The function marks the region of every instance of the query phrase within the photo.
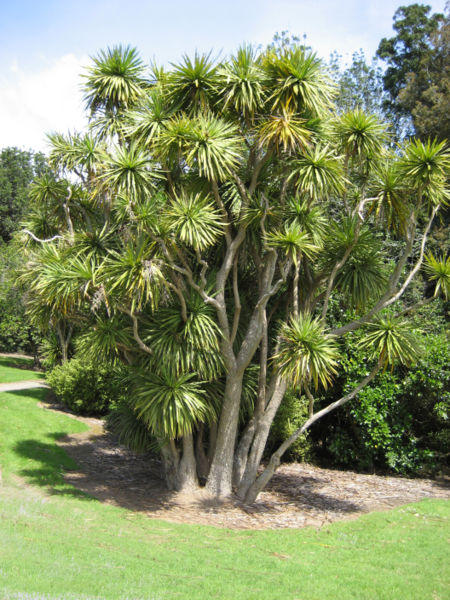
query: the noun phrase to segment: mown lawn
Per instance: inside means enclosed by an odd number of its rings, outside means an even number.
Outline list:
[[[336,523],[320,530],[234,531],[197,526],[172,524],[106,505],[84,495],[63,482],[63,471],[76,465],[56,446],[55,439],[64,434],[84,430],[84,425],[66,416],[48,412],[36,405],[46,395],[43,389],[26,391],[0,394],[0,454],[3,471],[3,485],[0,491],[0,593],[1,599],[59,600],[74,599],[160,600],[164,599],[285,600],[402,600],[436,600],[448,598],[449,580],[448,560],[449,506],[445,501],[429,500],[387,512],[362,516],[356,520]]]
[[[33,371],[31,369],[33,365],[32,361],[25,359],[0,357],[0,383],[10,383],[25,380],[33,380],[42,379],[45,377],[44,373]],[[30,369],[25,369],[26,365],[30,367]],[[15,368],[15,366],[20,367],[22,368]]]

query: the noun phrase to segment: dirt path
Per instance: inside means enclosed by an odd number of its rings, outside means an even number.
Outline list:
[[[24,354],[16,353],[6,353],[0,352],[0,357],[7,358],[20,358],[24,359],[33,360],[33,356]]]
[[[262,529],[297,528],[309,525],[320,527],[333,521],[351,518],[370,511],[383,510],[429,497],[450,499],[449,480],[437,480],[411,479],[359,474],[353,472],[324,469],[308,464],[283,464],[274,477],[268,490],[261,494],[256,504],[250,506],[237,502],[228,502],[218,506],[202,491],[194,497],[168,492],[161,477],[160,462],[153,456],[138,456],[123,447],[119,446],[110,434],[104,432],[102,420],[79,418],[90,426],[89,432],[68,436],[58,443],[80,466],[80,470],[68,472],[65,479],[74,486],[106,503],[117,505],[148,516],[175,522],[210,525],[238,529]],[[54,405],[41,405],[44,409],[55,410]]]
[[[43,380],[39,379],[34,379],[32,380],[25,380],[16,382],[4,383],[0,383],[0,393],[4,392],[28,389],[37,388],[44,388],[49,386]],[[33,359],[33,357],[28,355],[13,353],[0,353],[0,358],[7,358],[12,359],[16,358],[23,359]],[[17,364],[13,366],[18,369],[25,369],[30,370],[30,365],[17,365]]]
[[[46,383],[41,380],[27,380],[25,381],[14,382],[8,383],[0,383],[0,393],[4,392],[36,388],[47,388],[49,387]]]

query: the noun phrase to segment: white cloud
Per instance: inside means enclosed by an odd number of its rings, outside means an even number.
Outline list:
[[[88,57],[77,57],[70,53],[55,60],[37,72],[24,71],[17,63],[11,65],[8,77],[0,80],[0,147],[15,146],[29,149],[47,151],[46,133],[54,131],[81,130],[86,122],[83,114],[80,72],[89,61]]]

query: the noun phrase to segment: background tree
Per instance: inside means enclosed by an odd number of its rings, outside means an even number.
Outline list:
[[[0,153],[0,350],[5,351],[29,352],[37,356],[37,347],[40,337],[37,331],[24,316],[23,294],[17,285],[17,269],[21,264],[20,252],[13,241],[14,234],[21,226],[21,221],[30,210],[29,186],[32,180],[48,171],[47,163],[43,154],[11,147],[2,149]]]
[[[20,150],[16,148],[3,148],[0,153],[0,237],[5,242],[9,242],[14,231],[19,228],[20,222],[28,207],[28,186],[35,177],[44,173],[46,169],[46,161],[43,154]]]
[[[437,28],[430,35],[430,51],[424,54],[420,61],[418,70],[408,74],[405,86],[400,91],[398,97],[399,105],[405,108],[411,115],[417,135],[423,138],[428,137],[434,137],[439,140],[450,139],[450,133],[450,8],[448,4],[445,18],[439,21]]]
[[[422,96],[429,88],[439,80],[438,88],[445,89],[445,80],[448,76],[445,65],[448,65],[448,46],[439,33],[444,23],[444,15],[438,13],[430,15],[431,7],[426,5],[414,4],[407,6],[401,6],[394,14],[394,28],[396,35],[391,38],[382,38],[376,53],[378,57],[386,62],[388,66],[383,77],[384,88],[387,94],[385,102],[385,108],[398,118],[412,116],[415,127],[417,118],[412,112],[418,101],[424,101],[427,95]],[[439,66],[433,75],[426,71],[434,59],[438,59]],[[426,136],[435,132],[421,130],[419,125],[419,130]],[[428,107],[430,100],[429,94],[427,103]],[[439,139],[443,139],[447,136],[440,136]]]
[[[369,114],[376,114],[381,118],[385,117],[383,105],[384,93],[383,81],[381,68],[375,63],[368,63],[363,51],[353,52],[351,64],[345,68],[341,67],[341,57],[336,53],[332,54],[330,61],[330,67],[333,77],[337,84],[338,92],[335,101],[341,112],[345,113],[358,108]]]

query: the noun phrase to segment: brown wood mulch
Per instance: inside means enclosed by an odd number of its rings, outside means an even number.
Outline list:
[[[117,444],[113,437],[104,431],[102,420],[76,417],[89,425],[89,432],[67,436],[57,443],[79,464],[79,470],[67,472],[65,479],[70,484],[105,503],[116,505],[148,516],[173,522],[207,525],[237,529],[272,529],[311,526],[320,527],[334,521],[356,517],[363,513],[384,510],[426,498],[450,498],[450,481],[446,478],[435,480],[389,477],[326,469],[307,464],[285,464],[280,467],[267,490],[262,493],[254,505],[246,505],[236,501],[229,501],[219,505],[201,490],[194,495],[170,493],[165,487],[159,461],[151,456],[139,456]],[[40,404],[44,409],[59,410],[54,405]]]

